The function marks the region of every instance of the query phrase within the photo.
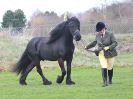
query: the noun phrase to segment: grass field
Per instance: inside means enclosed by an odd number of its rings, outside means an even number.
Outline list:
[[[27,80],[28,85],[26,86],[20,86],[18,82],[19,78],[14,74],[8,71],[9,67],[13,65],[13,64],[17,62],[24,50],[29,40],[24,37],[14,37],[6,36],[0,37],[0,68],[5,69],[5,72],[0,72],[0,99],[133,99],[133,60],[132,41],[132,37],[128,37],[128,39],[125,39],[125,35],[119,39],[120,45],[126,45],[131,46],[127,49],[129,50],[123,48],[123,46],[118,46],[122,49],[124,49],[116,58],[115,62],[114,73],[113,85],[103,88],[102,85],[102,80],[100,66],[98,59],[94,54],[86,52],[84,49],[75,51],[74,56],[74,58],[72,64],[73,68],[72,69],[72,78],[76,83],[76,85],[71,86],[65,85],[65,81],[61,84],[60,85],[56,84],[56,76],[60,74],[60,70],[58,66],[57,62],[41,62],[41,64],[45,73],[47,78],[53,82],[53,84],[49,86],[46,86],[42,85],[41,77],[39,76],[35,70],[32,71],[28,77]],[[50,67],[48,68],[45,67]]]
[[[61,84],[60,85],[56,84],[56,78],[59,73],[60,75],[60,71],[59,68],[53,68],[45,68],[45,70],[44,71],[48,79],[52,81],[53,83],[52,85],[48,86],[46,86],[42,85],[42,82],[40,77],[34,69],[29,75],[27,79],[28,86],[22,86],[18,84],[18,78],[15,74],[8,72],[4,72],[0,73],[0,99],[133,99],[133,67],[125,67],[127,68],[119,67],[115,67],[114,69],[114,73],[113,84],[107,87],[102,87],[102,83],[101,72],[100,68],[77,67],[72,68],[72,78],[76,83],[76,85],[69,86],[65,84],[65,81]]]

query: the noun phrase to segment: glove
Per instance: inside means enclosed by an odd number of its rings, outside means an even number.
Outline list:
[[[104,48],[105,51],[109,50],[109,46],[107,46],[105,47]]]
[[[86,45],[85,48],[86,51],[88,49]]]

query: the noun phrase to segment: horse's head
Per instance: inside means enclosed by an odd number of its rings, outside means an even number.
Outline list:
[[[75,17],[73,17],[67,20],[68,22],[68,27],[70,31],[70,32],[75,40],[78,41],[81,39],[80,30],[80,21]]]

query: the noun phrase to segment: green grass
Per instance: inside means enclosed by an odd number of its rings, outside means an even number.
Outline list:
[[[72,64],[73,68],[72,69],[72,78],[76,83],[76,85],[72,86],[68,86],[65,84],[65,80],[61,85],[56,84],[56,78],[60,73],[60,69],[56,67],[58,66],[57,62],[52,62],[44,61],[46,62],[41,62],[42,67],[46,67],[44,66],[50,67],[44,69],[45,74],[49,80],[50,80],[54,83],[50,86],[46,86],[42,85],[42,82],[40,77],[34,69],[30,74],[27,79],[28,86],[20,86],[18,82],[19,77],[18,77],[14,74],[8,71],[4,72],[0,72],[0,99],[133,99],[133,83],[132,85],[133,79],[132,80],[133,74],[133,55],[132,51],[126,52],[122,52],[116,57],[115,64],[114,71],[113,85],[103,88],[102,85],[102,80],[100,66],[98,59],[94,54],[86,52],[84,49],[80,49],[79,51],[75,51],[74,56],[74,58]],[[13,65],[12,64],[16,63],[23,52],[27,44],[28,40],[22,37],[17,37],[3,36],[5,37],[0,37],[0,67],[3,67],[8,68]],[[121,35],[121,39],[117,40],[122,44],[120,45],[132,45],[132,37],[124,35]],[[94,40],[94,36],[89,37],[85,36],[83,38],[87,40],[88,42],[92,41],[93,38]]]
[[[72,78],[76,83],[76,85],[69,86],[65,84],[65,81],[61,84],[60,85],[56,84],[56,78],[59,73],[60,75],[60,71],[59,68],[51,67],[53,68],[45,68],[43,72],[46,74],[47,78],[53,82],[53,84],[49,86],[46,86],[42,85],[42,82],[40,77],[34,69],[29,75],[27,79],[28,86],[20,86],[18,83],[18,78],[15,74],[8,72],[4,72],[0,73],[0,99],[133,99],[133,78],[132,80],[133,74],[133,67],[114,67],[114,73],[113,84],[107,87],[102,87],[102,82],[100,66],[99,68],[79,67],[72,68]]]

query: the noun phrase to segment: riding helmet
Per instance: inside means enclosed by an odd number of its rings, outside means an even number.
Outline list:
[[[102,22],[98,22],[96,25],[96,32],[98,32],[102,30],[104,28],[106,28],[105,24]]]

